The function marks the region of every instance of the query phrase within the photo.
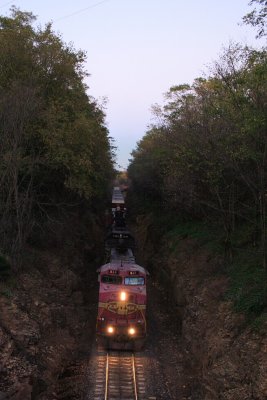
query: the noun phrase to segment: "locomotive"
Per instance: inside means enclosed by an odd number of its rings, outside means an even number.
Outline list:
[[[114,216],[114,222],[106,238],[105,246],[108,253],[108,262],[98,269],[99,295],[96,335],[98,346],[104,348],[128,350],[139,350],[143,347],[146,335],[146,280],[148,273],[146,269],[136,263],[133,251],[135,244],[133,237],[126,225],[118,227]],[[112,204],[116,210],[119,207],[124,210],[124,199],[117,186],[113,191]]]

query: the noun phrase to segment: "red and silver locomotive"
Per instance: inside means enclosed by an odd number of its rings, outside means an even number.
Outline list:
[[[119,349],[140,350],[144,343],[146,335],[146,280],[148,273],[142,266],[136,264],[132,250],[134,241],[132,236],[126,227],[118,227],[115,223],[110,233],[107,237],[106,246],[109,252],[109,262],[98,269],[99,277],[99,297],[97,323],[96,331],[97,341],[100,347],[115,349]]]

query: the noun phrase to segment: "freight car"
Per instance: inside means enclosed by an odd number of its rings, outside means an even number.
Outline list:
[[[112,212],[115,212],[116,208],[119,207],[123,210],[125,206],[125,201],[122,193],[119,187],[115,187],[113,188],[112,199]]]
[[[114,225],[109,231],[106,237],[105,244],[105,248],[108,255],[113,250],[111,249],[116,249],[119,253],[123,253],[127,252],[127,248],[133,250],[135,247],[135,241],[133,236],[127,227],[122,228],[118,228]]]

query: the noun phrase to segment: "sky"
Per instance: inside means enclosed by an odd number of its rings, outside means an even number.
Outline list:
[[[242,24],[242,17],[250,11],[249,0],[74,0],[16,0],[10,1],[0,0],[0,13],[8,16],[11,4],[23,11],[30,11],[37,16],[38,23],[42,26],[48,22],[52,22],[54,31],[62,36],[63,41],[67,43],[72,42],[75,48],[84,50],[87,54],[86,70],[90,75],[86,80],[89,95],[93,96],[101,105],[105,104],[106,124],[117,148],[117,163],[119,169],[126,169],[132,152],[154,119],[151,110],[153,104],[163,104],[165,94],[171,86],[186,83],[192,83],[194,79],[207,73],[209,66],[218,58],[223,49],[232,41],[259,47],[260,41],[255,39],[256,31],[250,27]]]

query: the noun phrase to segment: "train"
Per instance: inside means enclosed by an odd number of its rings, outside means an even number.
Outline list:
[[[120,187],[116,186],[113,188],[112,199],[112,211],[115,212],[116,208],[121,207],[119,208],[125,209],[125,202],[124,197],[120,189]]]
[[[99,285],[99,291],[98,310],[96,328],[96,339],[99,348],[119,350],[130,350],[139,351],[143,348],[145,341],[147,332],[146,319],[146,303],[147,299],[146,288],[146,281],[149,274],[145,268],[137,264],[134,256],[135,242],[134,238],[126,224],[125,215],[125,201],[119,187],[114,187],[112,197],[112,209],[113,221],[108,230],[105,242],[105,247],[107,254],[107,262],[97,269]]]

